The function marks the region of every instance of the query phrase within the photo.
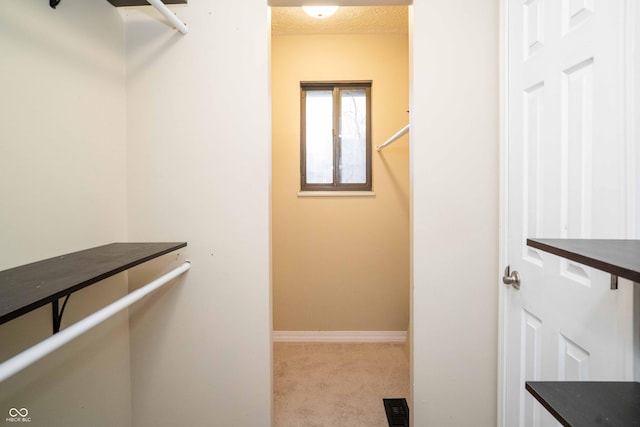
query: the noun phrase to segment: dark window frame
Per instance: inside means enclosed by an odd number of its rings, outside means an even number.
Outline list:
[[[326,81],[322,82],[300,82],[301,104],[300,139],[301,143],[300,171],[301,169],[300,184],[301,191],[372,191],[372,144],[371,95],[372,81]],[[306,92],[310,90],[328,90],[333,89],[333,184],[315,184],[306,182]],[[340,125],[340,92],[344,90],[364,88],[366,93],[366,125],[367,129],[366,144],[366,183],[340,183],[340,153],[341,143],[338,129]]]

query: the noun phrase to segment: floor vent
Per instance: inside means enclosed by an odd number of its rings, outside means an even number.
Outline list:
[[[398,426],[403,427],[409,427],[409,410],[407,402],[405,398],[399,398],[395,399],[383,399],[386,414],[389,425],[389,427],[394,427]]]

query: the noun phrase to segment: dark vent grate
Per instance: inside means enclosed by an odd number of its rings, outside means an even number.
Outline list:
[[[390,427],[394,427],[398,426],[403,427],[409,427],[409,410],[408,405],[405,398],[400,398],[396,399],[383,399],[384,404],[388,422]]]

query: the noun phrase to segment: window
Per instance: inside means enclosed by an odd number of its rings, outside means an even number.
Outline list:
[[[301,191],[372,191],[371,157],[371,82],[329,82],[313,83],[301,82]]]

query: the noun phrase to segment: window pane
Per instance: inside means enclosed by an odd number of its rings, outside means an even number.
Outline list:
[[[366,183],[366,160],[367,128],[366,89],[350,89],[341,91],[341,116],[340,121],[341,143],[340,170],[340,183]]]
[[[333,94],[331,90],[308,90],[306,93],[306,169],[306,182],[313,184],[329,184],[333,183]]]

